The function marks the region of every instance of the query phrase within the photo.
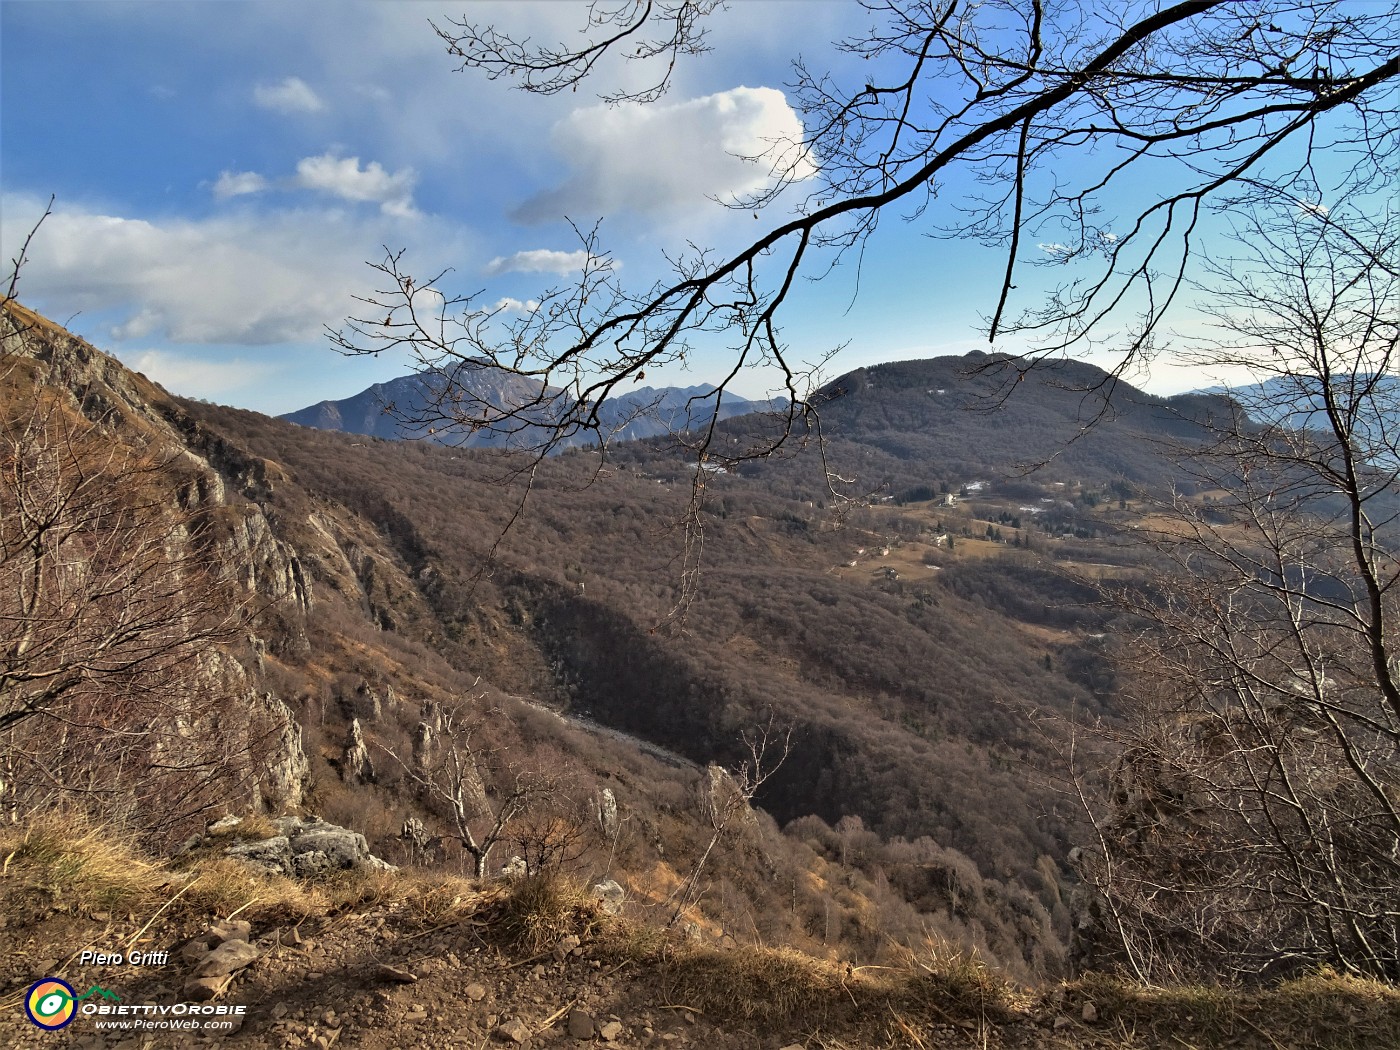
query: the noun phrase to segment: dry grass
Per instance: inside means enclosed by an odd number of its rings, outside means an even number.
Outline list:
[[[493,924],[503,940],[517,950],[532,956],[550,949],[567,935],[585,936],[600,923],[596,903],[579,888],[552,871],[514,881],[499,901]]]
[[[1102,1017],[1111,1019],[1134,1036],[1113,1045],[1121,1046],[1240,1047],[1297,1050],[1377,1050],[1400,1047],[1400,989],[1377,982],[1324,971],[1274,986],[1252,990],[1196,985],[1147,988],[1119,979],[1093,975],[1065,985],[1059,992],[1072,1004],[1093,1001]]]
[[[674,1005],[694,1007],[712,1018],[734,1018],[776,1024],[800,1015],[812,1021],[826,1016],[843,1001],[844,969],[788,949],[753,947],[730,950],[683,946],[663,963],[663,983]]]
[[[164,926],[238,915],[260,924],[339,921],[372,912],[391,919],[403,937],[419,937],[464,921],[526,959],[551,951],[566,934],[579,935],[625,979],[644,983],[666,1008],[703,1015],[712,1024],[804,1033],[805,1046],[836,1050],[959,1045],[1111,1050],[1235,1048],[1242,1050],[1377,1050],[1400,1046],[1400,988],[1326,972],[1260,990],[1185,985],[1151,989],[1117,978],[1090,976],[1033,995],[1019,990],[974,954],[931,943],[892,968],[849,968],[788,949],[752,946],[721,950],[652,925],[604,916],[590,897],[558,875],[484,884],[436,872],[350,873],[309,884],[258,873],[225,856],[193,856],[184,871],[141,857],[115,831],[54,814],[0,832],[0,910],[37,892],[70,914],[111,913],[109,932],[123,940]],[[1094,1002],[1098,1021],[1080,1024],[1084,1002]],[[1071,1018],[1070,1028],[1051,1029],[1055,1017]]]
[[[210,831],[208,835],[212,838],[233,838],[258,840],[270,838],[282,834],[270,817],[264,814],[253,814],[240,818],[239,823],[233,826]]]
[[[980,1026],[990,1022],[1010,1020],[1017,1009],[1026,1005],[1026,997],[1019,994],[1004,975],[986,965],[975,950],[929,941],[921,952],[909,951],[904,970],[908,975],[903,981],[901,1000],[952,1020],[975,1020]]]
[[[89,911],[127,910],[152,895],[165,880],[163,869],[134,853],[125,843],[125,836],[62,813],[52,813],[19,827],[6,828],[0,835],[0,852],[3,856],[3,871],[8,875],[14,866],[37,874],[36,882],[72,906]]]

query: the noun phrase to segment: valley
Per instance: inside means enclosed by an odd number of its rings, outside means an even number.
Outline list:
[[[6,377],[11,430],[44,404],[46,433],[95,434],[138,457],[172,501],[147,513],[186,516],[174,543],[220,567],[246,613],[179,687],[219,695],[218,731],[244,741],[220,764],[222,795],[173,779],[109,783],[105,807],[162,801],[161,820],[132,831],[159,855],[219,815],[303,813],[361,833],[373,854],[407,872],[498,879],[513,871],[620,888],[624,918],[724,950],[782,944],[829,963],[882,969],[938,944],[1028,985],[1061,979],[1095,958],[1093,900],[1073,861],[1089,834],[1083,792],[1125,782],[1112,762],[1115,727],[1127,724],[1118,636],[1141,630],[1141,605],[1178,540],[1212,516],[1230,536],[1229,490],[1199,485],[1186,445],[1217,399],[1162,400],[1128,392],[1117,414],[1064,445],[1081,424],[1086,371],[1032,380],[996,412],[981,401],[997,364],[976,357],[878,366],[837,380],[823,414],[825,444],[707,474],[698,518],[691,498],[694,463],[665,439],[533,459],[518,452],[340,433],[171,396],[45,319],[11,304]],[[47,767],[74,779],[102,768],[80,749],[58,751]],[[740,415],[719,425],[737,444],[763,417]],[[18,768],[18,804],[44,788]],[[959,393],[959,408],[929,399],[928,389]]]

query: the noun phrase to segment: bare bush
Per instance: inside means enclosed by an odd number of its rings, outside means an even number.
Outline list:
[[[1182,463],[1214,500],[1176,499],[1154,543],[1164,571],[1149,586],[1130,591],[1121,599],[1151,626],[1130,645],[1132,723],[1123,735],[1107,806],[1096,815],[1097,845],[1084,864],[1121,959],[1146,978],[1182,970],[1232,976],[1274,974],[1321,963],[1391,979],[1400,976],[1400,683],[1397,679],[1400,487],[1396,434],[1400,392],[1392,378],[1400,335],[1400,227],[1370,222],[1350,207],[1316,210],[1289,198],[1255,208],[1240,230],[1242,251],[1220,266],[1213,285],[1222,333],[1196,350],[1207,364],[1248,366],[1262,383],[1214,421],[1214,443]]]
[[[432,733],[430,744],[422,745],[416,739],[414,754],[406,760],[388,746],[380,745],[421,792],[426,802],[442,814],[459,844],[473,859],[476,878],[485,878],[490,872],[490,859],[496,847],[513,835],[528,842],[537,859],[552,863],[573,850],[575,841],[566,826],[555,827],[545,816],[528,817],[535,808],[559,797],[559,781],[547,773],[513,768],[502,760],[501,752],[480,742],[482,727],[489,717],[505,718],[500,712],[472,713],[459,709],[442,712],[440,729]],[[516,826],[528,818],[530,827]]]
[[[237,636],[246,604],[201,548],[210,523],[199,511],[180,508],[180,472],[173,456],[132,449],[107,422],[85,420],[67,394],[27,383],[25,360],[4,361],[0,437],[0,780],[7,819],[67,803],[165,838],[229,798],[251,775],[250,758],[263,731],[229,705],[230,696],[247,685],[217,651]]]

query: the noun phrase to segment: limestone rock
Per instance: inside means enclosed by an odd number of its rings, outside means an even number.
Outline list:
[[[598,900],[603,911],[611,916],[621,913],[625,899],[625,890],[615,880],[609,879],[592,887],[592,895]]]
[[[618,806],[615,794],[610,788],[602,788],[598,804],[598,818],[601,829],[606,837],[610,839],[616,835],[618,828]]]
[[[291,869],[291,853],[289,840],[284,834],[266,839],[235,843],[225,849],[225,854],[272,874],[287,874]]]
[[[364,739],[360,720],[357,716],[351,720],[349,735],[342,754],[340,773],[342,780],[349,783],[367,783],[375,780],[375,773],[368,748]]]
[[[188,941],[179,951],[179,956],[186,964],[196,965],[210,953],[211,949],[206,934]]]
[[[254,712],[259,721],[270,727],[268,756],[265,767],[258,775],[258,802],[262,808],[272,810],[297,808],[302,805],[310,773],[310,766],[303,747],[302,731],[289,707],[283,701],[269,693],[264,693],[253,702]]]
[[[554,958],[560,962],[570,955],[581,955],[582,951],[580,938],[572,933],[560,939],[554,950]]]
[[[351,717],[373,722],[382,719],[384,708],[384,697],[366,681],[362,680],[351,695],[343,700],[343,705],[348,708]]]
[[[225,849],[224,853],[268,872],[307,878],[347,869],[394,871],[398,869],[371,853],[362,834],[313,817],[283,816],[272,821],[280,833],[267,839],[235,842]]]
[[[208,954],[195,968],[194,973],[195,977],[220,977],[229,975],[247,966],[261,955],[259,950],[247,942],[239,940],[229,940],[220,945]]]
[[[206,938],[211,948],[232,940],[248,941],[251,935],[251,923],[244,920],[224,920],[211,928]]]
[[[436,740],[433,729],[428,722],[419,722],[415,730],[412,741],[412,760],[416,768],[420,770],[426,770],[431,764],[433,754],[435,750]]]

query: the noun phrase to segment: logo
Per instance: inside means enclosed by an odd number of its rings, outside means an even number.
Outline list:
[[[113,1001],[119,1001],[119,997],[104,988],[94,985],[81,995],[77,995],[71,985],[59,978],[47,977],[30,986],[25,1001],[25,1010],[30,1022],[43,1029],[53,1031],[64,1028],[72,1021],[77,1011],[76,1003],[95,995]]]
[[[45,977],[30,987],[25,1000],[25,1011],[30,1021],[42,1029],[54,1031],[66,1027],[73,1019],[76,1013],[76,994],[70,984],[57,978]]]

